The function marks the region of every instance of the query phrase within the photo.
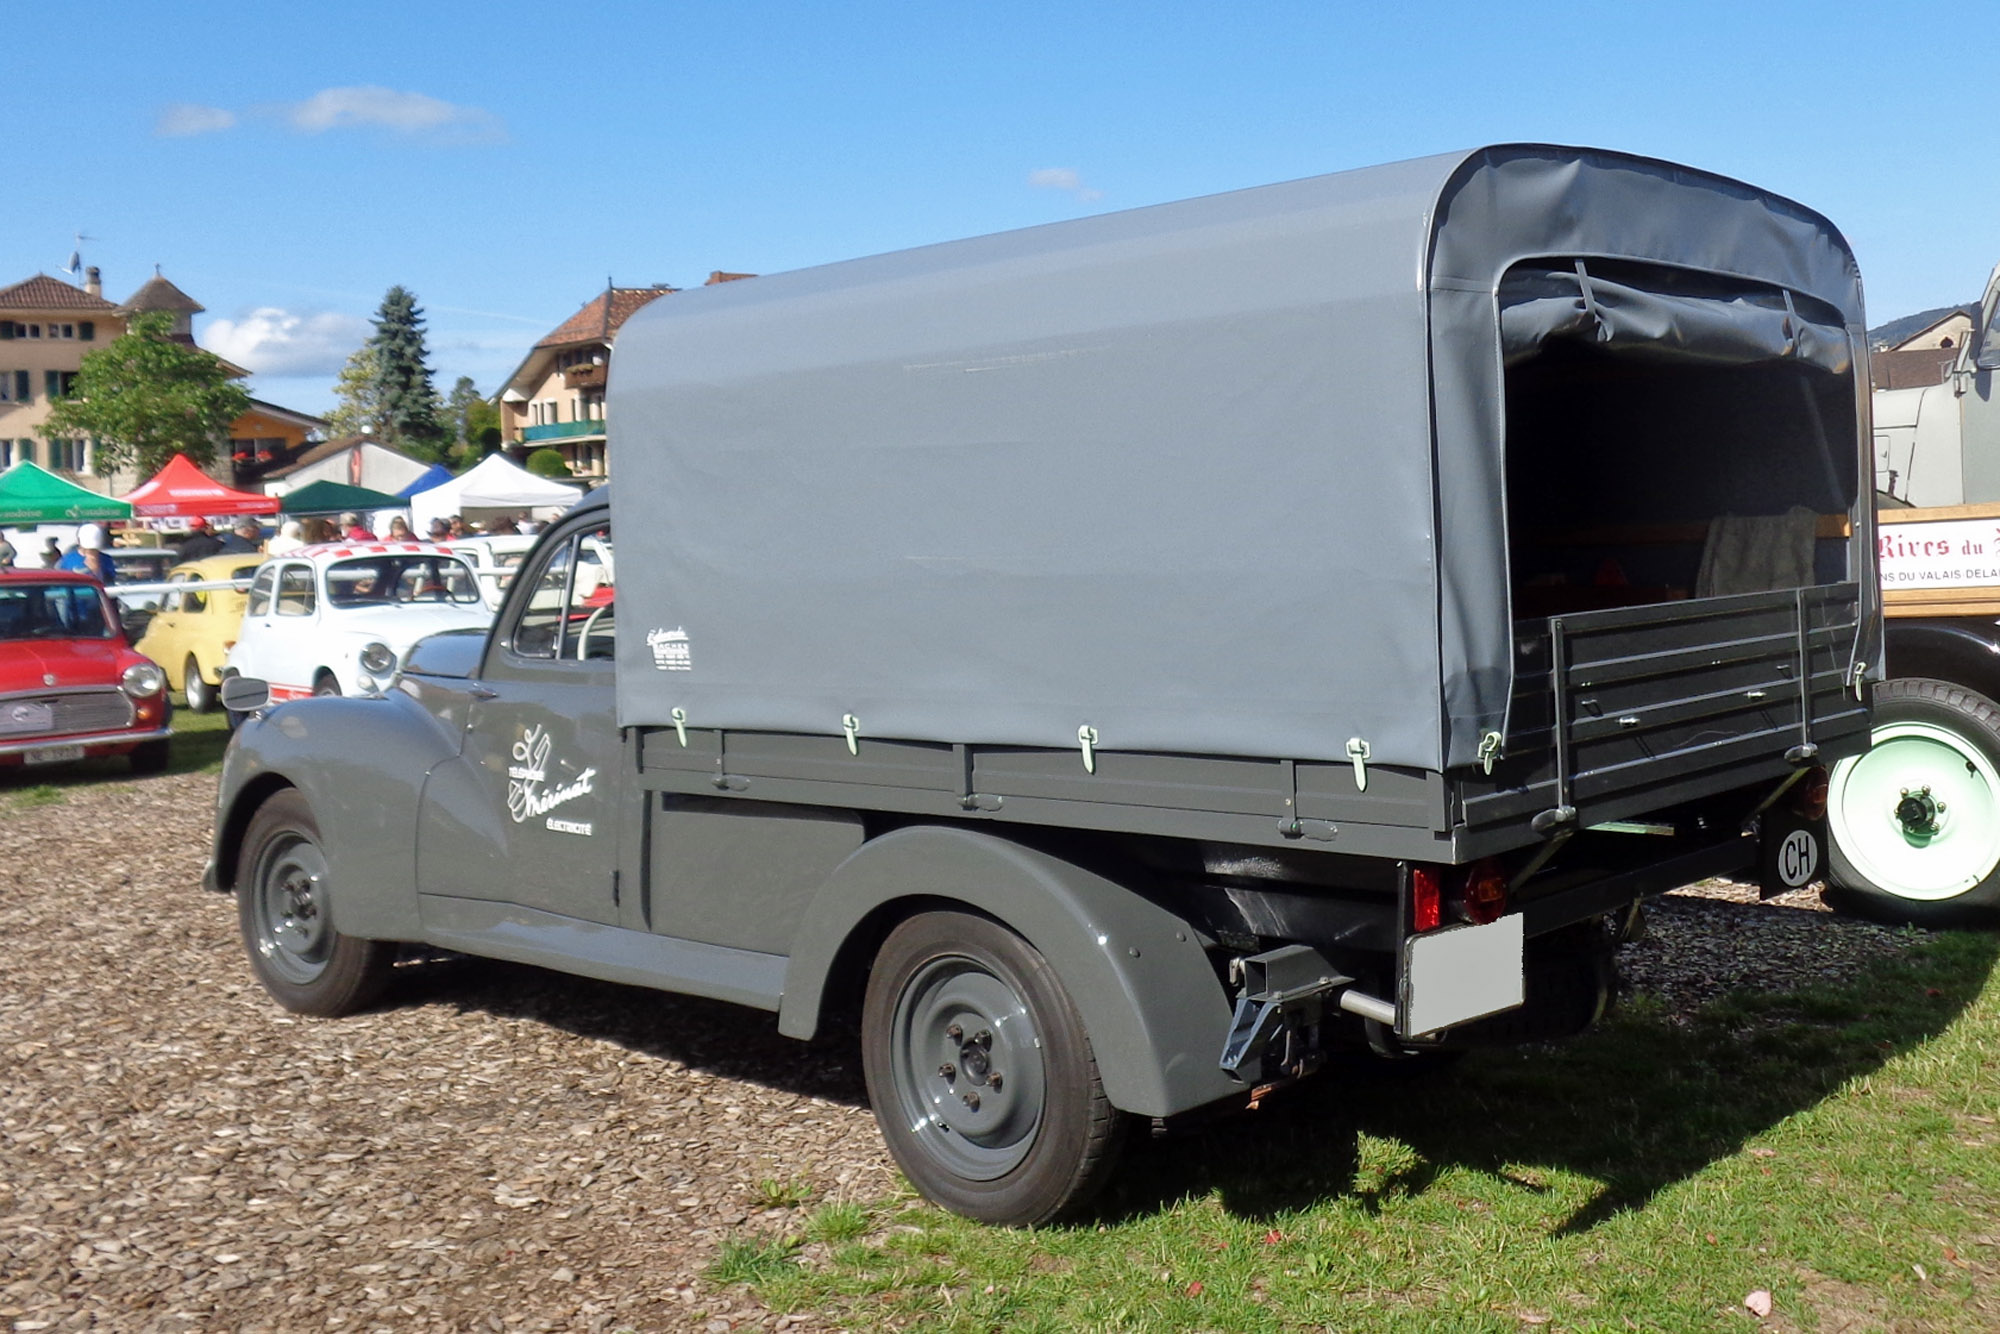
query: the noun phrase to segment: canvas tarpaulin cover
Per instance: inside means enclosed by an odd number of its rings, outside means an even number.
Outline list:
[[[1341,760],[1358,737],[1376,762],[1433,769],[1472,762],[1482,733],[1502,726],[1512,680],[1505,508],[1502,285],[1517,265],[1570,275],[1567,294],[1529,281],[1509,308],[1524,338],[1673,336],[1718,351],[1734,322],[1695,292],[1607,292],[1595,324],[1535,302],[1578,303],[1574,261],[1713,274],[1721,289],[1771,291],[1815,312],[1813,329],[1774,354],[1823,360],[1821,343],[1861,337],[1860,285],[1845,242],[1818,214],[1737,183],[1663,163],[1584,149],[1517,145],[1405,162],[703,288],[645,308],[622,329],[610,376],[618,481],[612,501],[620,563],[619,722],[717,727],[839,734],[848,715],[868,737],[1071,748],[1087,726],[1105,749]]]

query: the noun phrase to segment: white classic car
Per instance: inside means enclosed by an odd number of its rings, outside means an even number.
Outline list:
[[[224,674],[267,680],[274,700],[314,695],[369,694],[386,687],[404,656],[420,638],[440,631],[488,626],[493,618],[470,563],[444,546],[422,542],[334,542],[302,548],[264,562],[253,578],[239,636],[228,657]]]

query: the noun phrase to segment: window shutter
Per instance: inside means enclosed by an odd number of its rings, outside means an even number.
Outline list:
[[[94,321],[81,321],[77,326],[79,341],[94,341]]]
[[[14,372],[15,382],[15,395],[16,401],[25,403],[31,400],[30,373],[25,370],[18,370]]]
[[[44,375],[44,385],[45,397],[51,400],[61,398],[61,379],[60,372],[55,370],[45,370]]]
[[[12,340],[15,336],[15,324],[11,321],[0,321],[0,340]]]

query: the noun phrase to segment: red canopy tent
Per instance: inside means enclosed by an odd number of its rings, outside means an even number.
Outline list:
[[[279,497],[243,492],[226,487],[203,474],[185,455],[177,453],[156,475],[122,498],[132,505],[135,517],[185,517],[242,514],[273,514],[279,511],[281,503]]]

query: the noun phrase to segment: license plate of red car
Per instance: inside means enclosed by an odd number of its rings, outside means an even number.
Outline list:
[[[25,763],[30,765],[63,762],[81,759],[84,755],[84,746],[77,743],[69,743],[33,748],[24,752],[23,757]]]

